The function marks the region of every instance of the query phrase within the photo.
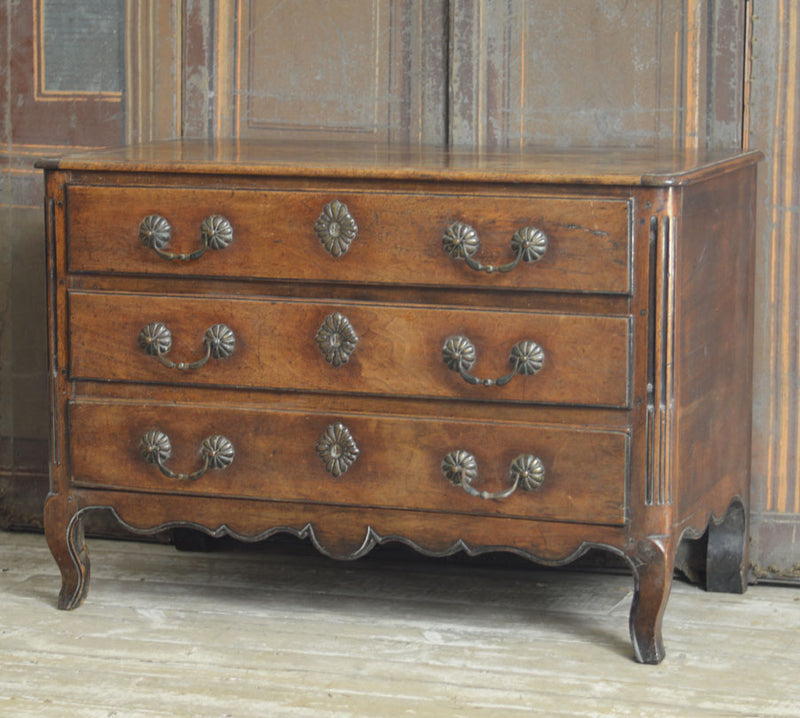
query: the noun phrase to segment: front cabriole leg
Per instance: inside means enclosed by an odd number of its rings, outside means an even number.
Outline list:
[[[77,506],[72,497],[64,494],[51,494],[46,501],[44,512],[44,525],[47,542],[61,572],[62,583],[58,601],[58,609],[69,610],[77,607],[82,603],[88,592],[90,569],[88,551],[84,542],[83,519],[77,512]]]
[[[634,593],[629,620],[630,632],[636,660],[641,663],[652,664],[659,664],[665,656],[662,634],[662,619],[671,588],[675,556],[671,548],[671,540],[666,537],[650,537],[638,542],[628,557],[633,568],[634,584]]]

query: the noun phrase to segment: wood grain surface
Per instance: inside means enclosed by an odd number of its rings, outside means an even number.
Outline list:
[[[428,180],[505,183],[514,174],[514,182],[535,183],[539,182],[572,184],[654,186],[689,184],[725,167],[731,170],[751,164],[760,157],[760,151],[743,152],[727,149],[597,148],[561,149],[530,147],[504,150],[478,151],[468,148],[407,145],[400,146],[361,140],[335,142],[314,140],[290,142],[265,139],[254,141],[217,138],[146,143],[86,153],[75,153],[38,161],[38,166],[49,169],[215,174],[236,163],[238,173],[244,175],[270,174],[274,176],[408,180]]]
[[[282,412],[214,406],[143,403],[79,402],[69,406],[74,486],[138,489],[156,492],[295,502],[299,509],[314,503],[460,513],[473,517],[487,515],[621,525],[625,517],[625,493],[628,468],[627,434],[623,433],[529,425],[466,422],[455,417],[450,420],[326,412],[324,402],[316,413]],[[478,476],[473,485],[479,491],[499,492],[510,487],[509,468],[517,455],[532,454],[543,462],[545,475],[542,486],[530,492],[520,488],[506,499],[489,501],[470,495],[448,481],[440,468],[445,455],[458,448],[473,453],[478,463]],[[198,447],[206,436],[224,434],[234,445],[235,459],[225,470],[211,470],[195,481],[170,480],[143,459],[139,447],[142,436],[154,428],[167,434],[174,450],[166,464],[177,471],[190,472],[202,465]],[[315,448],[328,427],[340,422],[348,429],[358,449],[358,456],[345,473],[337,477],[330,474]]]
[[[756,585],[744,595],[710,595],[684,581],[675,581],[664,623],[670,656],[656,669],[631,662],[627,642],[627,616],[633,592],[629,575],[548,570],[495,557],[430,561],[390,546],[364,560],[342,564],[323,557],[306,544],[278,541],[199,554],[180,553],[168,545],[90,540],[96,567],[91,599],[78,613],[56,611],[53,598],[60,579],[41,535],[1,533],[0,708],[14,718],[61,718],[65,715],[122,715],[140,718],[168,715],[184,718],[252,717],[309,718],[340,715],[363,718],[409,714],[424,718],[520,716],[589,718],[650,715],[662,718],[786,718],[800,705],[800,686],[786,677],[800,672],[798,653],[788,649],[800,629],[800,605],[795,588]]]
[[[73,291],[69,296],[71,342],[71,376],[82,379],[191,384],[426,397],[459,398],[482,401],[520,401],[553,404],[622,407],[629,405],[630,323],[626,317],[479,310],[475,309],[346,302],[263,299],[239,299],[222,295],[196,297]],[[512,372],[508,357],[518,341],[535,341],[544,351],[544,364],[536,374],[515,376],[504,386],[471,385],[444,363],[442,350],[446,340],[455,335],[467,336],[476,348],[476,362],[470,373],[495,380]],[[233,331],[237,341],[232,357],[210,361],[201,368],[185,371],[167,368],[140,348],[139,335],[149,322],[163,322],[172,332],[173,346],[166,358],[189,362],[204,356],[203,334],[214,324],[223,323]],[[327,361],[315,338],[326,318],[337,311],[348,319],[359,338],[348,362],[337,367]]]
[[[635,576],[630,625],[634,658],[653,665],[665,659],[662,629],[679,543],[684,536],[699,537],[713,521],[705,557],[709,588],[743,592],[747,578],[747,525],[752,345],[753,192],[755,153],[673,157],[669,171],[646,153],[627,155],[626,175],[620,175],[615,155],[587,151],[583,168],[576,153],[521,154],[510,165],[508,153],[413,152],[404,159],[367,151],[320,179],[353,145],[345,144],[302,164],[320,146],[296,144],[296,164],[277,170],[291,144],[264,160],[267,145],[224,166],[215,146],[191,170],[179,158],[188,146],[180,142],[48,166],[49,283],[53,425],[52,490],[44,510],[47,540],[63,576],[59,608],[77,608],[88,593],[90,569],[82,527],[85,514],[106,506],[126,528],[147,534],[176,526],[252,540],[287,531],[338,557],[356,558],[382,542],[399,541],[432,555],[503,550],[544,562],[567,563],[595,546],[625,559]],[[557,242],[562,230],[607,241],[613,255],[607,268],[584,238],[553,254],[554,285],[528,280],[487,292],[482,273],[468,274],[475,304],[447,303],[452,286],[424,272],[420,294],[412,262],[391,262],[426,246],[429,220],[438,225],[465,211],[490,237],[540,213]],[[197,276],[193,259],[163,260],[139,285],[117,272],[109,245],[130,245],[136,219],[155,211],[162,189],[168,205],[187,213],[187,224],[176,223],[183,243],[201,218],[221,203],[244,233],[238,272]],[[325,259],[308,273],[292,274],[297,249],[322,200],[329,181],[363,214],[373,256],[343,255],[354,263]],[[325,354],[322,328],[331,320],[348,325],[346,362]],[[521,456],[542,461],[544,483],[523,487],[510,466]],[[212,357],[205,331],[222,323],[236,338],[230,357]],[[541,367],[522,371],[508,351],[523,341],[542,349]],[[200,443],[221,436],[233,445],[227,468],[215,467]],[[152,355],[143,330],[154,323],[168,327],[174,341]],[[443,472],[454,451],[468,452],[476,464],[451,482]],[[501,294],[526,290],[534,301],[527,309],[504,308]],[[447,355],[449,342],[470,346],[476,357],[458,365]],[[122,274],[135,274],[146,262],[124,249]],[[258,232],[281,209],[272,241],[259,242]],[[359,300],[337,297],[337,284],[364,290]],[[175,447],[155,461],[147,443],[166,442]],[[535,417],[535,407],[550,405],[552,424]],[[458,402],[485,408],[462,418]],[[534,307],[538,294],[549,297],[546,310]],[[519,417],[507,410],[506,404],[525,406]],[[599,294],[592,303],[581,298],[588,290]],[[115,204],[125,219],[108,233],[116,221]],[[282,295],[270,294],[277,278]]]
[[[534,289],[626,294],[630,291],[629,207],[626,197],[557,198],[530,192],[512,197],[500,189],[495,195],[454,193],[448,184],[430,183],[413,192],[386,191],[385,185],[365,185],[359,191],[322,184],[319,189],[250,191],[131,186],[122,188],[70,185],[67,194],[70,242],[69,253],[70,268],[75,272],[169,274],[176,275],[349,282],[430,286]],[[530,225],[547,234],[547,249],[541,259],[492,276],[472,270],[442,250],[442,235],[456,221],[475,227],[481,245],[474,258],[486,264],[502,265],[513,260],[512,235]],[[189,253],[201,248],[200,225],[209,215],[223,215],[233,226],[233,243],[224,249],[209,251],[195,261],[171,261],[161,258],[139,240],[139,224],[149,214],[166,218],[172,229],[167,251]],[[313,229],[325,206],[334,200],[344,204],[358,226],[355,238],[341,257],[330,254]]]

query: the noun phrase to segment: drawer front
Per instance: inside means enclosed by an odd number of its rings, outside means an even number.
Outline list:
[[[427,193],[213,190],[149,188],[68,187],[69,270],[75,272],[135,273],[426,286],[534,289],[625,294],[630,292],[629,207],[626,200],[603,198],[557,198],[454,195]],[[454,230],[455,245],[477,247],[471,259],[484,265],[508,265],[517,256],[511,240],[518,230],[535,226],[547,238],[543,256],[535,261],[522,261],[510,271],[491,273],[470,268],[464,258],[454,258],[443,249],[443,237],[449,226],[458,224],[470,226],[476,232],[465,239],[463,226]],[[162,217],[168,225],[149,222],[150,240],[164,242],[162,253],[203,255],[188,259],[166,259],[140,240],[140,226],[145,217]],[[230,223],[230,235],[221,231],[205,252],[201,229],[207,217],[222,217]],[[322,208],[334,201],[341,203],[334,224]],[[353,227],[340,216],[346,206],[357,231],[348,246]],[[318,228],[332,249],[328,250],[314,228]],[[543,251],[540,242],[530,258]]]
[[[630,324],[628,317],[591,316],[358,303],[121,294],[76,291],[69,294],[71,374],[76,379],[171,383],[274,389],[619,407],[629,404]],[[230,356],[209,358],[209,331],[231,333]],[[164,366],[171,363],[198,364],[190,368]],[[497,384],[471,383],[472,377]],[[169,331],[169,346],[160,342]],[[142,347],[150,341],[150,353]]]
[[[77,402],[69,407],[72,478],[74,485],[311,503],[409,509],[620,525],[624,519],[629,440],[625,433],[499,423],[472,424],[458,421],[384,416],[330,415],[200,406],[102,402]],[[222,467],[204,469],[210,449],[202,449],[204,445],[225,448]],[[473,493],[488,492],[493,498],[472,495],[452,478],[461,466]],[[158,461],[167,473],[194,475],[190,478],[166,475]],[[168,441],[169,456],[163,451]]]

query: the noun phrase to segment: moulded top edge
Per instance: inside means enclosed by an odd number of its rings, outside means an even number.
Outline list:
[[[36,166],[45,170],[110,171],[198,174],[258,175],[267,176],[509,183],[672,186],[687,184],[759,161],[763,157],[759,151],[723,150],[674,151],[669,149],[588,148],[558,149],[542,147],[526,147],[515,150],[490,150],[359,142],[299,141],[174,140],[83,152],[37,162]]]

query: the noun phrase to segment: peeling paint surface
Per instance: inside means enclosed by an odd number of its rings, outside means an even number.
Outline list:
[[[328,139],[367,136],[397,143],[449,143],[467,146],[749,146],[766,152],[760,172],[753,461],[753,560],[766,574],[793,575],[799,562],[800,490],[800,284],[795,280],[800,266],[800,136],[795,130],[800,94],[800,8],[796,2],[757,3],[752,0],[569,0],[363,0],[331,3],[326,0],[157,0],[69,0],[0,0],[0,156],[0,475],[21,482],[46,482],[47,428],[41,178],[32,165],[37,157],[83,147],[184,136],[297,137]],[[86,47],[75,45],[93,27],[93,39],[118,37],[118,52],[106,44],[95,54],[103,72],[88,78]],[[15,499],[1,513],[13,521]]]

